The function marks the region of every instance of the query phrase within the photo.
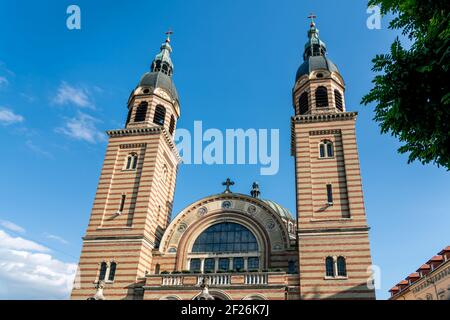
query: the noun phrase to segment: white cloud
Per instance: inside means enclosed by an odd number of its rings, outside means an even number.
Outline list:
[[[47,252],[48,249],[35,242],[18,237],[13,237],[0,229],[0,299],[64,299],[68,298],[71,290],[77,267],[76,264],[64,262],[57,259]]]
[[[67,241],[63,238],[59,236],[47,233],[44,234],[46,238],[57,241],[63,244],[68,244],[68,241]]]
[[[74,87],[63,81],[58,88],[57,93],[53,100],[53,102],[59,105],[72,104],[82,108],[87,107],[95,107],[89,96],[89,93],[87,89],[78,87]]]
[[[4,220],[0,220],[0,226],[1,226],[9,230],[20,233],[25,233],[25,229],[18,225],[10,221]]]
[[[0,87],[3,87],[8,85],[9,83],[8,79],[6,77],[2,76],[0,76]]]
[[[75,118],[71,118],[67,120],[66,124],[62,127],[56,128],[55,131],[66,135],[74,139],[78,140],[82,140],[86,141],[90,143],[95,143],[105,141],[106,137],[104,133],[98,129],[96,127],[95,123],[99,122],[98,120],[91,116],[85,113],[79,112]]]
[[[11,110],[6,108],[0,108],[0,124],[8,125],[11,124],[22,122],[24,121],[24,117],[15,113]]]
[[[40,252],[49,252],[50,250],[44,246],[41,245],[35,242],[25,239],[21,237],[12,237],[7,233],[3,230],[0,229],[0,248],[4,248],[8,249],[19,250],[23,249],[24,250],[28,250]]]

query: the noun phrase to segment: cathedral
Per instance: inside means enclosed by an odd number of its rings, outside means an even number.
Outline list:
[[[369,270],[372,264],[355,132],[356,112],[347,111],[344,97],[345,83],[336,65],[328,58],[326,45],[320,38],[315,23],[311,21],[303,54],[303,61],[297,71],[292,91],[293,113],[291,120],[291,154],[295,161],[296,217],[275,201],[261,198],[258,184],[254,183],[249,194],[233,193],[233,181],[227,179],[223,184],[224,191],[195,201],[171,218],[177,172],[181,160],[174,142],[177,121],[180,116],[179,98],[173,79],[170,33],[152,62],[150,72],[146,72],[128,99],[128,114],[124,128],[108,131],[109,141],[87,230],[84,237],[77,275],[71,295],[71,299],[196,300],[291,300],[314,299],[376,299]]]

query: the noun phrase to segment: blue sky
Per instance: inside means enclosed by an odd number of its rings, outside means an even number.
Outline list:
[[[302,1],[133,1],[117,3],[109,1],[80,1],[0,2],[0,141],[2,152],[0,171],[0,251],[0,298],[64,298],[80,253],[81,239],[87,225],[106,146],[104,130],[122,127],[125,119],[127,98],[158,51],[167,27],[174,30],[172,41],[175,70],[174,78],[181,99],[181,117],[177,127],[192,129],[194,120],[202,120],[204,128],[253,128],[280,129],[280,171],[274,176],[260,176],[258,165],[185,165],[179,169],[175,200],[175,214],[188,204],[204,196],[222,191],[221,183],[228,176],[235,181],[234,191],[248,194],[252,181],[259,180],[263,198],[273,199],[295,212],[294,167],[290,152],[290,117],[293,113],[291,95],[296,70],[302,61],[301,56],[308,26],[307,14],[315,12],[322,40],[326,42],[330,58],[337,64],[346,82],[346,104],[348,110],[358,111],[357,132],[368,221],[371,227],[370,239],[374,264],[381,267],[381,288],[377,293],[379,299],[386,299],[388,289],[449,243],[450,209],[448,198],[450,183],[448,171],[431,165],[407,164],[407,156],[396,153],[399,143],[393,138],[380,134],[371,108],[359,105],[361,98],[371,87],[371,57],[387,50],[397,33],[387,29],[387,20],[383,19],[381,30],[369,30],[366,26],[367,13],[364,1]],[[81,7],[81,30],[67,30],[66,25],[66,9],[72,3]]]

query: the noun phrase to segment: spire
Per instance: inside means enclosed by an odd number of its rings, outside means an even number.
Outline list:
[[[326,53],[326,47],[325,43],[320,40],[319,35],[319,31],[316,27],[314,20],[317,17],[311,13],[308,17],[311,21],[310,24],[310,28],[307,33],[309,39],[307,43],[305,44],[304,59],[305,60],[311,56],[324,56]]]
[[[168,75],[168,76],[172,76],[173,72],[173,64],[170,57],[172,50],[170,43],[170,37],[174,32],[169,29],[166,33],[166,38],[165,42],[161,45],[160,49],[160,53],[156,55],[151,65],[151,72],[161,72]]]

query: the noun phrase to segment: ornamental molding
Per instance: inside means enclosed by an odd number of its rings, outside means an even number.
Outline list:
[[[134,144],[123,144],[118,147],[121,149],[128,149],[139,148],[146,147],[147,145],[147,143],[136,143]]]
[[[276,249],[272,247],[272,250],[287,250],[290,246],[288,226],[276,212],[261,200],[240,194],[232,193],[226,194],[217,194],[200,200],[190,205],[184,209],[173,219],[168,227],[165,231],[160,243],[159,249],[161,253],[169,253],[170,248],[177,247],[181,240],[182,235],[192,227],[194,227],[204,219],[208,219],[209,215],[215,215],[218,220],[222,220],[227,215],[234,215],[234,219],[238,216],[242,216],[243,219],[248,218],[252,219],[260,225],[268,234],[270,243],[283,243],[281,247],[277,246]],[[230,204],[230,207],[227,206],[223,207],[224,203]],[[267,225],[268,220],[272,223]],[[179,226],[182,226],[180,231]]]
[[[319,130],[309,131],[309,135],[312,136],[323,135],[340,134],[341,132],[341,130],[339,129],[335,129],[331,130]]]
[[[337,113],[314,114],[308,115],[301,115],[293,116],[292,118],[292,122],[295,123],[308,123],[321,122],[336,121],[355,120],[357,116],[358,112],[341,112]]]
[[[122,137],[133,136],[144,135],[161,134],[163,135],[178,163],[181,163],[182,160],[177,149],[175,144],[172,139],[171,135],[167,132],[166,128],[161,126],[155,126],[151,127],[131,128],[111,130],[106,131],[106,132],[110,138],[117,137]]]

